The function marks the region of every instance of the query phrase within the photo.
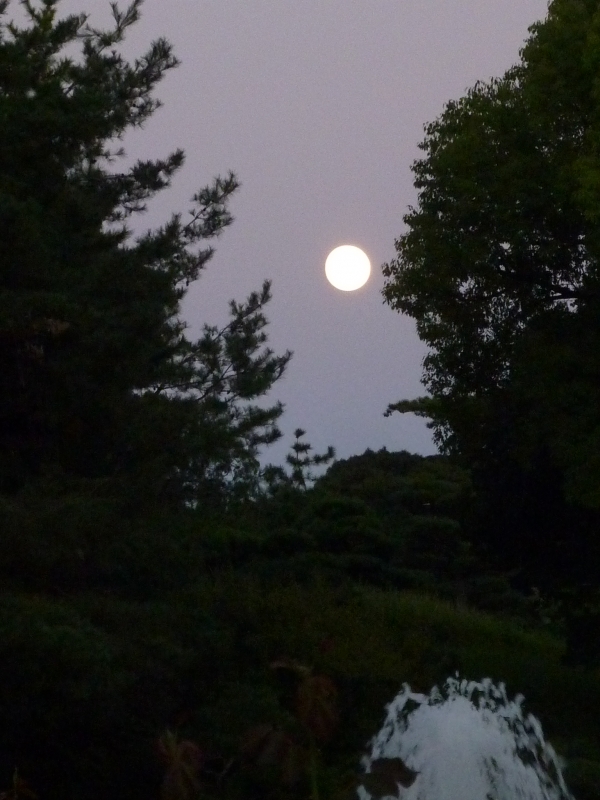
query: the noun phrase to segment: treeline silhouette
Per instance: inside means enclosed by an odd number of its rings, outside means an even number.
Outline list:
[[[567,779],[580,800],[596,797],[600,784],[600,660],[598,640],[598,505],[594,471],[596,298],[591,248],[569,290],[583,293],[583,302],[559,309],[561,325],[555,328],[556,303],[535,316],[531,337],[518,344],[512,383],[499,382],[488,351],[476,357],[472,327],[464,338],[431,338],[430,317],[420,331],[440,357],[429,364],[431,397],[397,406],[431,418],[442,453],[432,457],[382,450],[335,461],[333,448],[317,455],[298,428],[284,466],[260,467],[261,449],[278,438],[282,405],[264,399],[287,368],[291,353],[276,355],[267,344],[268,282],[242,302],[232,301],[227,324],[206,324],[198,341],[188,339],[178,304],[213,254],[208,242],[232,222],[226,203],[239,184],[232,173],[195,193],[189,215],[175,214],[163,225],[136,238],[127,225],[184,165],[181,151],[119,171],[119,138],[148,119],[158,105],[152,90],[176,62],[169,43],[159,38],[140,59],[128,63],[118,48],[140,14],[141,1],[114,12],[113,29],[96,31],[83,15],[58,16],[59,2],[24,3],[25,27],[6,22],[7,2],[0,2],[0,558],[0,798],[56,800],[247,798],[353,797],[360,779],[359,757],[403,681],[424,692],[456,672],[477,679],[487,675],[524,694],[554,745],[568,760]],[[382,795],[396,781],[408,785],[415,775],[399,760],[370,779],[370,792]],[[444,337],[451,317],[472,320],[453,300],[439,311]],[[402,279],[389,267],[388,299],[402,308]],[[537,365],[535,391],[525,392],[530,365]],[[560,283],[542,274],[537,283],[555,293]],[[455,366],[465,365],[464,383],[450,380]],[[425,297],[411,309],[419,314],[437,299]],[[445,118],[458,124],[464,111],[456,105]],[[510,348],[503,320],[495,339]],[[571,278],[557,267],[564,291]],[[577,3],[553,3],[553,13]],[[555,334],[565,348],[553,350]]]

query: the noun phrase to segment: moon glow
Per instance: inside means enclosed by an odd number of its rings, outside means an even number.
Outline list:
[[[334,249],[327,258],[325,264],[326,277],[334,287],[343,291],[353,291],[363,286],[369,278],[371,269],[369,258],[360,248],[350,245],[344,245]]]

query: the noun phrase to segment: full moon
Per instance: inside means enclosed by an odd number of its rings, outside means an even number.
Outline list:
[[[327,279],[334,287],[343,291],[353,291],[363,286],[369,278],[371,269],[369,258],[360,248],[350,245],[344,245],[336,248],[330,253],[325,262],[325,271]]]

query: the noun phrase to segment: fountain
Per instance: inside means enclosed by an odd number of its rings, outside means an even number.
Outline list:
[[[457,678],[448,678],[442,691],[435,686],[428,696],[412,692],[407,683],[387,708],[387,717],[381,730],[371,742],[371,753],[363,759],[365,774],[358,792],[362,800],[396,797],[402,800],[574,800],[564,781],[561,769],[564,765],[550,744],[545,742],[540,722],[532,715],[523,716],[521,706],[524,699],[521,694],[509,702],[503,682],[496,686],[488,677],[480,682],[461,680]]]

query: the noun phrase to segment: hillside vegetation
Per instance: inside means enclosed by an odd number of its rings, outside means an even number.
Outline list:
[[[285,464],[261,467],[262,450],[280,437],[281,403],[267,400],[292,358],[268,347],[266,308],[272,295],[268,281],[242,301],[231,301],[227,323],[206,323],[197,341],[189,338],[180,314],[180,301],[211,260],[213,239],[233,221],[227,206],[239,183],[231,173],[197,190],[188,211],[136,237],[130,223],[184,166],[182,151],[123,167],[119,142],[127,131],[145,124],[157,107],[155,86],[178,62],[164,38],[131,63],[121,53],[121,43],[140,15],[141,0],[113,10],[113,28],[97,31],[83,14],[60,17],[58,0],[23,1],[24,28],[7,20],[8,0],[0,2],[0,800],[306,800],[354,798],[361,756],[403,682],[424,693],[454,674],[505,682],[511,697],[520,692],[567,764],[566,776],[578,800],[600,798],[600,649],[597,352],[596,126],[598,94],[589,66],[597,63],[599,13],[595,1],[553,0],[548,20],[533,31],[526,69],[452,104],[427,134],[430,158],[416,166],[423,208],[410,214],[413,231],[397,243],[398,261],[386,267],[388,303],[422,317],[418,329],[433,351],[426,365],[429,397],[392,406],[429,417],[442,454],[432,457],[382,450],[335,461],[333,448],[316,455],[298,428]],[[523,187],[519,153],[493,192],[516,189],[540,213],[513,220],[511,199],[494,218],[515,236],[516,261],[499,260],[485,198],[469,191],[490,153],[483,131],[495,131],[510,152],[525,144],[532,174],[544,181]],[[477,211],[478,236],[457,260],[451,231],[464,232]],[[471,300],[492,297],[500,284],[505,302],[472,314]],[[546,79],[562,90],[547,93]]]

